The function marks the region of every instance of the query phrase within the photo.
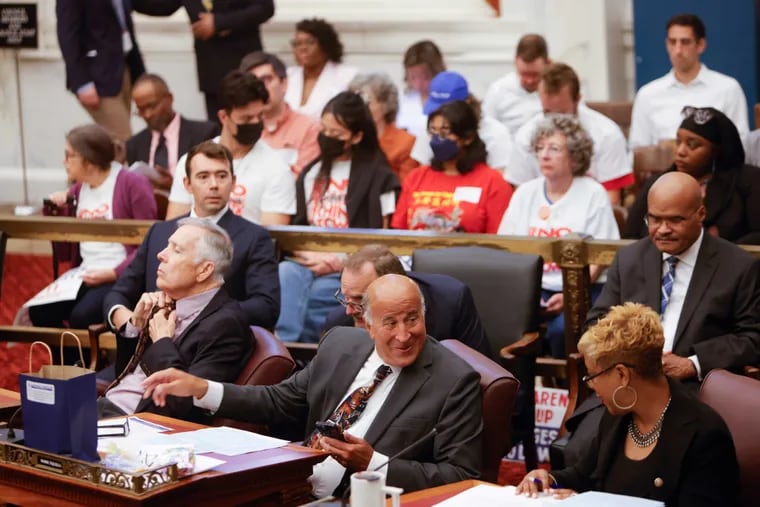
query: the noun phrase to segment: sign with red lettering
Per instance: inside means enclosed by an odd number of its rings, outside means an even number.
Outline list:
[[[535,392],[535,439],[539,462],[549,462],[549,448],[552,442],[557,438],[568,404],[568,391],[563,389],[536,387]],[[519,443],[507,454],[507,459],[516,460],[524,460],[523,443]]]

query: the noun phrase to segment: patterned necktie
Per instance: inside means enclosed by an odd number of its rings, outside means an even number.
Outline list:
[[[369,399],[378,385],[392,372],[391,368],[386,365],[381,365],[376,372],[373,381],[370,385],[359,387],[347,396],[343,402],[338,406],[329,419],[337,425],[343,431],[349,428],[358,418],[364,410]],[[303,444],[311,448],[316,448],[321,434],[316,428]]]
[[[165,169],[168,169],[168,150],[166,144],[166,139],[164,135],[160,134],[159,140],[154,152],[154,157],[153,161],[155,166],[159,166]]]
[[[675,270],[679,259],[674,256],[670,256],[665,259],[668,264],[668,269],[662,279],[661,296],[661,308],[660,315],[663,316],[670,299],[675,279],[676,272]]]

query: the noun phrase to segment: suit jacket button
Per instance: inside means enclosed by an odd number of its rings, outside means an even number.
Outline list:
[[[663,479],[659,477],[658,477],[654,479],[654,486],[658,488],[662,487],[664,483]]]

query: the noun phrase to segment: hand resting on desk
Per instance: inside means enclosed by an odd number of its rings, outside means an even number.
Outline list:
[[[171,395],[181,397],[193,396],[195,398],[202,398],[206,394],[208,387],[208,381],[192,375],[184,371],[173,368],[169,368],[155,373],[143,381],[143,386],[145,391],[143,395],[145,399],[152,397],[154,403],[159,407],[164,407],[166,404],[166,396]]]

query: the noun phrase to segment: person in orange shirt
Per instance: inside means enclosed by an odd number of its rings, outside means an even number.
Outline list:
[[[384,153],[392,170],[396,173],[402,183],[404,179],[419,163],[411,158],[411,151],[415,141],[415,136],[404,130],[396,127],[395,122],[399,107],[398,92],[397,87],[386,74],[364,74],[356,77],[349,85],[349,90],[359,94],[363,97],[368,106],[377,130],[380,147]]]
[[[269,95],[269,102],[264,106],[263,117],[264,127],[261,138],[280,155],[288,165],[296,178],[305,166],[318,158],[320,154],[317,138],[320,128],[319,122],[302,113],[292,110],[284,99],[288,87],[287,72],[284,63],[275,55],[261,51],[248,53],[241,61],[239,70],[254,75],[265,84]]]

